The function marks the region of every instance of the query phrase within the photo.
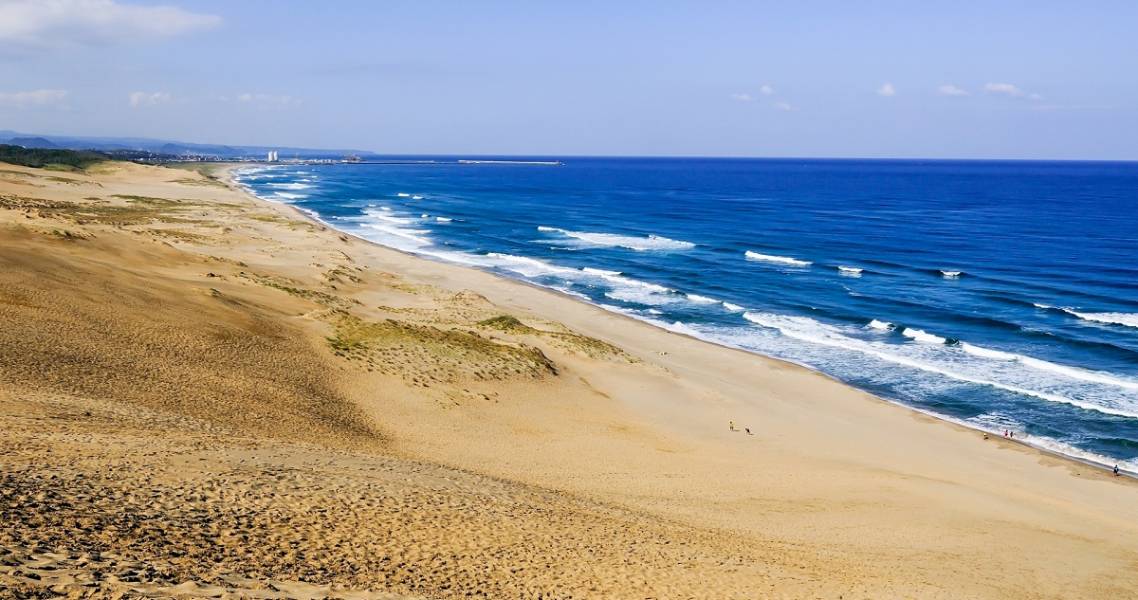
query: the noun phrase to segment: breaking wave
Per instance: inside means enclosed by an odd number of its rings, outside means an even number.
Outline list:
[[[619,247],[639,251],[666,250],[686,250],[696,247],[693,243],[650,234],[643,237],[608,233],[573,231],[560,228],[544,226],[537,226],[539,232],[559,234],[573,239],[587,246],[604,247]]]
[[[748,250],[745,253],[745,258],[752,261],[763,262],[788,266],[805,268],[811,266],[813,262],[794,258],[781,256],[763,254]]]
[[[1093,313],[1081,312],[1070,309],[1064,308],[1063,311],[1080,319],[1092,322],[1138,328],[1138,313],[1127,313],[1113,312]]]
[[[964,344],[896,344],[860,339],[836,326],[828,325],[807,317],[791,316],[748,311],[743,317],[756,325],[775,330],[784,336],[801,342],[853,352],[883,361],[964,383],[987,386],[1013,393],[1111,415],[1138,418],[1138,400],[1129,392],[1118,392],[1117,388],[1132,389],[1138,382],[1016,355],[1013,361],[1011,353],[1001,353]]]

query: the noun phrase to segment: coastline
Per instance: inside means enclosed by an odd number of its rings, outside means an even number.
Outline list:
[[[475,270],[517,284],[529,287],[574,302],[578,302],[609,314],[674,335],[680,336],[723,349],[803,369],[868,396],[880,402],[935,419],[950,426],[962,428],[967,431],[1003,437],[998,429],[989,429],[877,394],[860,389],[838,378],[806,364],[761,353],[683,331],[649,319],[636,317],[604,306],[551,287],[498,273],[490,269],[464,264],[425,254],[421,254],[382,244],[338,228],[311,212],[289,203],[260,197],[251,189],[238,181],[235,171],[250,167],[244,163],[220,163],[214,171],[223,181],[256,201],[286,207],[302,218],[357,240],[419,260],[424,260],[459,268]],[[1069,448],[1065,450],[1050,448],[1038,441],[1002,437],[1003,440],[1046,455],[1109,472],[1119,463],[1109,458]],[[1138,482],[1138,471],[1120,468],[1118,474]]]
[[[417,257],[339,232],[289,205],[266,201],[195,171],[112,163],[81,173],[57,174],[6,166],[0,182],[0,425],[9,433],[0,444],[0,512],[18,526],[0,535],[0,584],[39,590],[54,585],[173,595],[420,597],[630,597],[1116,598],[1138,595],[1138,486],[1085,465],[951,424],[847,386],[814,370],[686,336],[497,274]]]

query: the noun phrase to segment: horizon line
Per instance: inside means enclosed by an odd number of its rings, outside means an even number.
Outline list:
[[[83,135],[52,133],[26,133],[11,129],[2,129],[23,137],[68,137],[78,139],[108,139],[119,138],[183,144],[268,148],[275,146],[318,152],[334,152],[348,150],[386,157],[408,157],[412,156],[431,157],[524,157],[639,159],[775,160],[887,161],[1020,162],[1083,162],[1106,163],[1138,163],[1138,156],[1131,158],[1052,158],[994,157],[870,156],[843,156],[821,155],[814,156],[774,155],[664,154],[585,154],[468,152],[464,153],[445,152],[435,153],[405,153],[387,152],[346,147],[336,148],[307,147],[287,144],[233,143],[225,142],[201,142],[133,135]]]

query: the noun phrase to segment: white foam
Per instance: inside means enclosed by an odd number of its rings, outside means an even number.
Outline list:
[[[639,251],[655,251],[684,250],[693,248],[695,244],[688,242],[650,234],[645,237],[620,235],[621,234],[574,231],[554,227],[538,226],[536,230],[547,233],[556,233],[576,240],[584,245],[596,247],[619,247]]]
[[[941,270],[940,272],[943,278],[950,279],[957,279],[964,273],[961,271],[953,271]]]
[[[406,198],[411,196],[411,195],[407,193],[400,192],[396,194],[398,196],[396,197]]]
[[[837,327],[824,324],[809,318],[747,311],[743,317],[757,325],[776,330],[786,337],[810,344],[854,352],[880,360],[945,377],[955,381],[988,386],[1014,393],[1112,415],[1138,418],[1138,402],[1130,392],[1115,392],[1120,380],[1112,375],[1080,370],[1075,374],[1059,365],[1044,366],[1033,363],[1031,372],[1020,367],[1035,359],[1024,361],[1018,357],[1014,362],[1002,354],[979,355],[954,345],[934,344],[901,345],[863,340],[847,334]],[[1113,380],[1106,386],[1098,377],[1107,377]]]
[[[452,222],[452,219],[447,217],[442,217],[440,216],[435,218],[436,221],[442,223]]]
[[[890,331],[894,329],[894,325],[891,323],[885,322],[875,319],[873,319],[866,327],[877,330],[886,331]]]
[[[682,296],[659,292],[642,288],[629,287],[625,288],[618,288],[604,293],[605,297],[626,302],[647,305],[659,306],[679,302],[683,300]]]
[[[938,344],[945,344],[948,339],[931,334],[919,329],[911,328],[904,328],[901,332],[902,335],[913,340],[921,343]]]
[[[1014,353],[990,349],[963,342],[959,346],[967,353],[989,359],[1005,361],[1016,361],[1024,365],[1037,370],[1061,375],[1069,378],[1134,390],[1138,390],[1138,380],[1119,377],[1111,374],[1064,365]]]
[[[574,290],[566,286],[552,286],[550,288],[566,294],[591,303],[591,299],[586,295],[580,292]]]
[[[715,299],[700,295],[691,293],[687,293],[686,295],[688,299],[694,303],[699,304],[718,304],[721,302]]]
[[[363,215],[356,217],[346,217],[341,220],[358,224],[353,232],[372,241],[401,250],[411,252],[420,252],[434,244],[427,236],[430,232],[426,230],[414,227],[419,222],[415,219],[410,217],[404,217],[393,214],[390,208],[381,206],[377,208],[368,208],[363,211]]]
[[[699,339],[706,339],[702,333],[691,326],[680,321],[674,321],[670,322],[653,319],[643,319],[648,322],[662,328],[672,332],[690,336]]]
[[[1105,312],[1101,313],[1091,313],[1081,312],[1066,308],[1063,311],[1084,320],[1094,322],[1138,328],[1138,313]]]
[[[962,341],[959,346],[967,353],[984,358],[995,360],[1008,361],[1016,360],[1017,355],[1011,353],[989,349],[973,345]]]
[[[743,312],[745,309],[741,306],[728,302],[722,302],[723,307],[729,311],[734,312]]]
[[[863,272],[863,268],[844,266],[837,266],[840,275],[851,277],[861,277]]]
[[[559,266],[536,259],[502,253],[491,252],[483,255],[491,260],[486,266],[497,267],[517,273],[527,277],[537,277],[553,275],[572,277],[577,270],[572,268]]]
[[[812,262],[789,257],[762,254],[748,250],[745,253],[745,258],[752,261],[764,262],[796,267],[807,267],[811,266]]]
[[[419,200],[423,199],[423,196],[419,195],[412,195],[411,198],[413,200]]]
[[[1046,304],[1038,303],[1033,303],[1033,306],[1040,309],[1049,309],[1053,307],[1051,306]]]
[[[581,270],[586,273],[603,276],[619,276],[623,274],[619,271],[606,270],[588,267],[585,267]]]
[[[271,187],[276,189],[299,190],[309,189],[313,186],[303,183],[293,182],[295,183],[270,183],[264,184],[268,187]]]
[[[283,200],[297,200],[307,198],[308,196],[307,194],[303,194],[287,192],[275,192],[273,197],[279,198]]]

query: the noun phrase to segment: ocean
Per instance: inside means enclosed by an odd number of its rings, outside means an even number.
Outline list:
[[[1138,163],[1073,162],[760,159],[539,158],[462,162],[452,157],[404,157],[389,164],[262,165],[239,170],[238,180],[259,197],[294,205],[331,226],[387,246],[429,258],[481,268],[564,292],[583,300],[680,333],[802,364],[886,399],[997,435],[1008,429],[1032,445],[1100,463],[1138,471]]]

